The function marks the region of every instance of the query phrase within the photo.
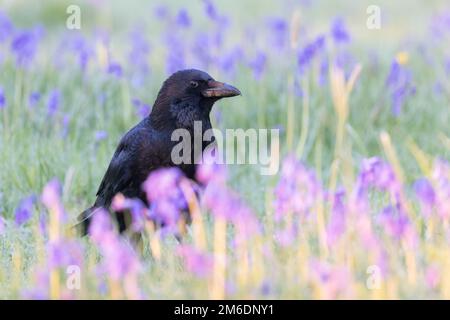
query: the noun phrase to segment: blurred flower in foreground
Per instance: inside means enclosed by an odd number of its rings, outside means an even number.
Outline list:
[[[181,211],[187,209],[187,204],[179,187],[179,183],[183,178],[183,174],[181,170],[175,167],[171,168],[165,169],[160,169],[152,172],[144,183],[143,188],[146,193],[148,201],[150,204],[150,218],[169,232],[176,232],[176,227],[178,222],[181,217]]]
[[[322,193],[322,188],[319,182],[316,178],[314,172],[308,169],[292,155],[290,155],[283,161],[280,178],[275,189],[275,201],[274,205],[275,209],[275,219],[279,221],[284,216],[289,213],[301,215],[308,215]]]
[[[362,163],[362,168],[358,178],[357,190],[364,190],[366,193],[368,189],[372,187],[379,189],[381,191],[386,191],[396,198],[398,198],[399,193],[401,189],[400,183],[396,177],[394,172],[392,168],[388,163],[383,161],[379,158],[373,157],[374,158],[364,159]]]
[[[81,266],[83,262],[84,254],[83,249],[80,243],[76,241],[72,240],[66,240],[65,239],[55,242],[49,242],[47,245],[47,251],[48,257],[47,259],[48,267],[52,269],[57,268],[73,265]]]
[[[428,179],[422,178],[415,182],[413,187],[416,194],[421,204],[421,208],[426,217],[430,216],[434,205],[436,200],[436,195],[431,184]]]
[[[339,238],[345,232],[346,228],[347,221],[346,212],[347,208],[345,202],[345,190],[339,190],[334,196],[333,206],[331,214],[330,221],[327,227],[327,237],[328,245],[330,246],[335,243]]]
[[[436,208],[438,216],[443,219],[448,221],[450,218],[450,165],[446,162],[440,159],[435,161],[433,169],[432,177],[435,182],[435,194]]]
[[[57,215],[59,221],[64,221],[66,217],[66,213],[61,200],[61,186],[58,180],[54,178],[45,186],[41,196],[41,201],[49,211],[51,215],[52,214]]]
[[[397,240],[405,240],[411,247],[415,246],[418,239],[417,235],[414,228],[407,215],[403,212],[399,206],[387,206],[381,213],[379,217],[379,221],[384,227],[387,233],[387,234],[391,236]]]
[[[205,278],[211,273],[213,265],[213,257],[206,253],[202,252],[194,247],[189,245],[180,245],[177,250],[178,254],[182,256],[184,260],[187,271],[192,273],[199,277]]]
[[[319,296],[316,298],[325,299],[335,299],[339,298],[344,299],[348,299],[352,297],[354,293],[351,286],[349,284],[353,282],[350,271],[344,267],[331,265],[325,262],[314,260],[310,262],[310,270],[312,270],[312,278],[316,284]]]
[[[117,194],[113,199],[112,205],[112,209],[117,212],[122,212],[127,210],[131,213],[132,221],[131,229],[136,232],[143,230],[145,220],[149,217],[148,209],[143,202],[139,199],[132,199],[126,198],[121,194]]]
[[[102,261],[98,269],[116,283],[120,283],[122,281],[125,294],[128,299],[140,299],[142,296],[138,284],[138,275],[141,269],[141,265],[137,255],[129,244],[125,242],[123,238],[118,234],[112,223],[111,218],[108,212],[102,209],[98,209],[93,218],[89,231],[92,240],[98,247],[102,255]]]
[[[34,198],[33,196],[29,196],[21,201],[18,207],[15,211],[15,221],[18,226],[22,225],[28,221],[31,218],[33,210],[34,202]]]
[[[226,173],[225,166],[215,161],[217,155],[206,155],[197,172],[197,179],[202,183],[207,185],[202,198],[202,201],[205,206],[214,216],[223,218],[236,226],[240,239],[245,239],[259,232],[260,228],[259,222],[252,211],[242,200],[238,195],[227,187],[226,182]]]

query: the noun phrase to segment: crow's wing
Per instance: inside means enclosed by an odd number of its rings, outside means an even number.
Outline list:
[[[142,165],[140,155],[145,152],[149,145],[141,143],[148,136],[143,128],[135,127],[126,134],[120,142],[115,152],[97,191],[97,197],[94,206],[81,213],[78,218],[80,222],[91,218],[96,209],[102,207],[108,209],[111,204],[113,197],[119,192],[130,198],[139,196],[141,192],[141,185],[145,177],[140,169]],[[147,163],[146,166],[149,170],[153,167],[152,163]]]

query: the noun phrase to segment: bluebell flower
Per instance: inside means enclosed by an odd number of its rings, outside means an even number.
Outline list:
[[[408,97],[415,94],[415,87],[412,83],[412,74],[410,70],[396,61],[391,64],[390,72],[386,80],[386,85],[391,98],[392,111],[395,116],[399,115]]]
[[[6,103],[6,99],[3,88],[0,85],[0,109],[3,109],[5,107]]]
[[[297,61],[300,73],[304,74],[309,67],[310,67],[311,63],[318,54],[324,50],[325,44],[325,40],[326,40],[324,35],[320,35],[312,41],[307,44],[299,53],[297,57]]]
[[[285,48],[288,42],[289,36],[289,27],[288,23],[285,19],[281,18],[273,18],[268,21],[268,23],[269,29],[271,33],[271,41],[275,48],[280,49],[281,49]]]
[[[0,43],[2,43],[6,41],[9,37],[11,37],[14,31],[14,29],[13,25],[8,17],[2,12],[0,12]]]
[[[18,207],[16,208],[14,216],[15,216],[15,221],[18,226],[22,225],[28,221],[31,218],[33,210],[34,202],[34,196],[29,196],[21,201]]]
[[[332,39],[333,39],[335,43],[339,44],[340,43],[346,43],[350,41],[351,40],[350,35],[347,30],[344,20],[341,18],[337,18],[332,21],[331,31]]]
[[[249,62],[250,67],[253,71],[253,75],[255,79],[260,80],[262,77],[266,68],[267,59],[267,55],[264,52],[260,51],[258,51],[254,59]]]
[[[169,15],[169,11],[167,7],[168,6],[163,5],[159,5],[154,9],[154,13],[157,19],[163,20],[167,18]]]
[[[61,95],[59,90],[58,89],[54,89],[49,93],[47,105],[48,114],[51,116],[53,116],[58,110],[60,105]]]
[[[28,67],[32,62],[36,54],[38,44],[42,36],[42,28],[35,28],[35,29],[23,31],[16,34],[13,39],[11,45],[11,49],[16,58],[16,62],[18,66],[23,67]]]
[[[39,92],[32,92],[29,96],[28,100],[29,104],[30,109],[31,108],[33,107],[40,101],[41,95]]]
[[[181,9],[178,13],[176,17],[176,22],[178,26],[182,27],[187,28],[191,26],[191,19],[186,9]]]
[[[114,61],[110,61],[108,65],[107,71],[109,75],[110,74],[111,74],[119,78],[123,75],[123,72],[122,67],[119,63]]]

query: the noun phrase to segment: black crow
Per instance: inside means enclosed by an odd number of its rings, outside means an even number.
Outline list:
[[[188,164],[175,165],[171,158],[172,148],[179,142],[171,140],[172,131],[181,127],[190,131],[193,142],[194,121],[201,121],[202,132],[211,128],[210,115],[213,104],[222,98],[240,95],[240,90],[230,85],[216,81],[208,74],[198,70],[191,69],[176,72],[165,81],[159,92],[150,114],[123,136],[114,154],[97,192],[97,197],[93,206],[79,215],[78,220],[84,235],[88,232],[90,221],[97,208],[109,209],[114,196],[119,193],[129,198],[138,198],[148,205],[142,185],[151,171],[165,167],[178,166],[188,178],[195,180],[196,167],[194,163]],[[115,212],[114,216],[118,223],[120,233],[126,230],[129,224],[124,214]],[[202,150],[208,145],[203,143]],[[192,152],[192,157],[196,156]]]

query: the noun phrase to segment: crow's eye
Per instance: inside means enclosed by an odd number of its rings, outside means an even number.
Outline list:
[[[191,81],[190,84],[191,87],[194,88],[198,87],[198,85],[199,85],[197,81]]]

